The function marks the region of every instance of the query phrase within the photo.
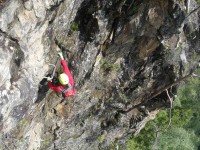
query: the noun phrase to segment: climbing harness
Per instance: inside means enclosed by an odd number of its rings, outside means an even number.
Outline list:
[[[60,92],[62,92],[62,94],[64,94],[74,88],[73,87],[69,82],[68,85],[63,89],[62,90],[59,86]]]

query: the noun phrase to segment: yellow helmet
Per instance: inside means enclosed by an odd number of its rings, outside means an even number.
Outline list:
[[[59,74],[58,78],[59,82],[63,85],[67,85],[69,83],[69,79],[67,75],[64,73],[60,74]]]

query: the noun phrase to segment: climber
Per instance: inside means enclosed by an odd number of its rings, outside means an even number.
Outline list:
[[[76,90],[74,88],[74,81],[71,73],[70,72],[66,62],[61,51],[57,53],[59,54],[57,55],[59,55],[61,59],[61,63],[63,68],[64,73],[59,74],[57,78],[56,77],[57,83],[53,82],[52,81],[50,77],[47,77],[47,80],[50,88],[55,91],[59,93],[62,93],[63,97],[68,97],[72,96],[76,94]],[[55,80],[55,77],[52,79]]]

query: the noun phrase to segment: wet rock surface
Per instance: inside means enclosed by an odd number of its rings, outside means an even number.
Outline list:
[[[138,134],[148,121],[154,118],[161,108],[169,108],[170,104],[165,90],[168,89],[171,97],[175,94],[179,83],[190,75],[198,65],[199,61],[199,9],[190,14],[199,5],[193,0],[187,2],[175,0],[142,0],[113,0],[109,1],[101,0],[81,0],[77,1],[61,0],[54,1],[30,0],[18,1],[5,1],[1,3],[0,12],[0,116],[0,149],[47,149],[52,150],[56,149],[77,150],[82,149],[86,150],[107,149],[124,144],[129,136]],[[49,89],[47,84],[42,79],[54,69],[48,64],[55,64],[57,59],[56,50],[62,48],[63,52],[67,59],[69,67],[73,75],[78,91],[75,96],[64,101],[53,91]],[[60,62],[56,64],[56,71],[61,72]]]

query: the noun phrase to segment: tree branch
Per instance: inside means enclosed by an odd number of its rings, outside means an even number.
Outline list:
[[[154,123],[155,131],[156,129],[155,134],[156,132],[156,137],[153,147],[154,150],[158,150],[157,144],[158,144],[159,133],[162,131],[167,130],[170,126],[172,121],[171,116],[171,110],[173,106],[173,102],[170,96],[169,95],[167,88],[166,91],[168,97],[170,101],[170,105],[169,118],[169,122],[166,128],[165,128],[158,130],[158,128]]]
[[[199,5],[198,7],[191,11],[185,18],[186,19],[187,18],[192,14],[197,11],[200,7]]]
[[[145,105],[143,104],[150,100],[154,98],[159,95],[166,90],[174,86],[179,84],[180,82],[185,80],[190,77],[191,77],[192,73],[189,74],[184,77],[183,77],[180,79],[171,84],[168,85],[158,90],[148,97],[147,98],[147,99],[144,98],[144,97],[146,93],[142,95],[139,96],[143,98],[142,99],[146,99],[143,101],[139,104],[132,106],[132,107],[125,110],[121,110],[122,113],[126,113],[130,111],[135,108],[140,107],[138,106]],[[138,96],[136,99],[139,98]]]

